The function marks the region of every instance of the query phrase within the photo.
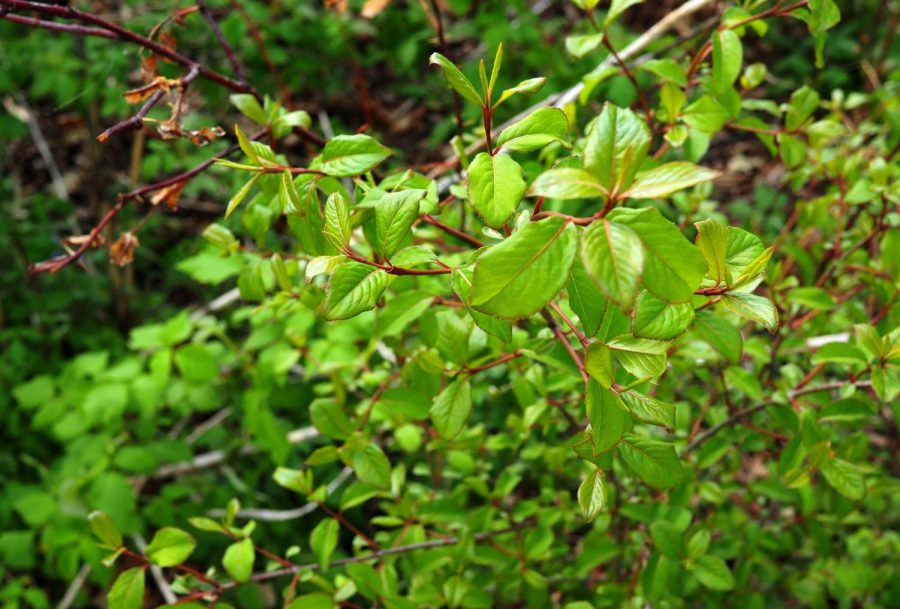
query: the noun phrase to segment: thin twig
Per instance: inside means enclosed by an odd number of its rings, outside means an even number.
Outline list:
[[[160,567],[155,564],[150,563],[149,568],[152,576],[163,599],[170,605],[176,603],[178,599],[166,579]],[[131,536],[134,542],[136,547],[141,554],[145,554],[147,548],[147,544],[143,537],[136,533]]]
[[[223,33],[218,23],[210,10],[204,0],[197,0],[197,5],[210,27],[227,58],[240,82],[246,85],[247,81],[246,75],[233,50],[225,38]]]

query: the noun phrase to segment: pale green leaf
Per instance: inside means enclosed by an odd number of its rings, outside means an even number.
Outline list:
[[[188,558],[196,546],[196,539],[186,532],[172,527],[166,527],[157,531],[147,548],[146,553],[152,562],[162,567],[169,567],[180,564]]]
[[[122,572],[116,579],[107,595],[107,605],[108,609],[142,609],[145,584],[145,575],[143,567],[135,567]]]
[[[712,219],[708,219],[694,224],[698,232],[696,239],[696,244],[706,260],[708,267],[708,276],[718,285],[726,279],[726,269],[727,251],[729,231],[727,227]]]
[[[561,200],[587,198],[598,198],[605,199],[609,192],[594,176],[583,170],[575,168],[554,168],[539,175],[532,184],[529,190],[529,196],[541,196]]]
[[[662,165],[638,175],[633,184],[622,196],[637,199],[666,197],[676,192],[704,182],[710,181],[719,175],[719,172],[687,162],[677,161]]]
[[[118,528],[106,512],[96,511],[88,515],[90,529],[96,538],[104,544],[112,548],[117,548],[122,545],[123,540]]]
[[[626,309],[630,308],[637,294],[644,263],[644,255],[640,239],[636,233],[629,227],[603,219],[588,227],[582,236],[581,245],[581,259],[587,273],[598,287],[610,300]]]
[[[380,447],[370,443],[360,450],[353,451],[352,456],[351,466],[360,481],[376,488],[385,489],[390,487],[390,478],[391,470],[389,461]]]
[[[435,428],[442,437],[452,439],[463,429],[472,409],[470,385],[467,377],[448,384],[435,399],[429,411],[432,422]]]
[[[689,328],[694,319],[694,307],[689,303],[671,304],[656,298],[648,292],[644,291],[639,296],[635,304],[632,328],[635,337],[662,340],[670,340],[677,337]]]
[[[587,136],[584,152],[585,170],[594,176],[609,191],[622,192],[630,186],[636,173],[647,154],[651,141],[651,134],[645,122],[632,111],[606,103],[602,111]]]
[[[263,174],[255,174],[247,181],[229,201],[226,207],[225,216],[227,219],[233,212],[247,196],[256,182]]]
[[[778,326],[778,315],[775,306],[769,299],[752,294],[739,292],[731,292],[723,295],[722,300],[723,304],[729,309],[742,317],[763,324],[769,331],[775,331]]]
[[[324,305],[324,314],[327,320],[337,320],[351,318],[363,312],[374,308],[387,286],[393,281],[394,277],[382,270],[364,263],[353,261],[347,261],[337,266],[331,277]]]
[[[695,559],[690,568],[701,584],[708,588],[713,590],[724,591],[732,590],[735,586],[735,582],[732,574],[726,563],[721,558],[712,555],[706,554]]]
[[[249,537],[231,544],[227,547],[222,560],[222,564],[231,577],[238,582],[245,582],[251,577],[255,555],[255,550],[252,542]]]
[[[319,158],[321,171],[329,175],[337,177],[351,177],[364,174],[375,167],[391,155],[391,150],[377,142],[374,138],[364,134],[336,136],[327,142]]]
[[[588,418],[591,424],[591,438],[594,453],[599,454],[610,450],[620,442],[630,418],[618,395],[607,389],[602,388],[596,381],[590,380],[586,392],[586,409]]]
[[[398,249],[419,215],[421,202],[427,194],[427,190],[419,190],[411,189],[386,194],[378,202],[375,208],[375,218],[377,241],[377,250],[385,259],[389,259]]]
[[[668,488],[679,485],[684,477],[684,471],[672,444],[640,437],[627,432],[619,446],[619,453],[625,463],[647,484],[656,488]]]
[[[725,93],[737,79],[740,74],[743,58],[743,50],[740,38],[734,30],[728,29],[719,30],[713,34],[713,77],[712,82],[716,92]]]
[[[671,343],[667,342],[633,337],[629,335],[622,335],[607,341],[606,344],[613,354],[626,370],[637,378],[658,377],[665,371],[667,362],[666,353]]]
[[[337,545],[339,530],[339,524],[336,519],[326,518],[318,523],[311,533],[310,538],[310,547],[314,554],[321,569],[326,571],[330,563],[331,557]]]
[[[614,371],[610,349],[604,344],[600,342],[594,342],[588,348],[586,352],[584,361],[585,369],[592,378],[604,388],[609,389],[614,381]]]
[[[591,33],[591,34],[567,36],[565,40],[565,47],[567,52],[577,58],[581,58],[598,48],[602,44],[603,37],[603,33]]]
[[[351,230],[349,206],[346,200],[341,194],[336,192],[331,194],[326,201],[324,218],[325,218],[324,236],[337,250],[345,250],[349,247]]]
[[[601,469],[595,468],[582,482],[578,489],[577,496],[582,515],[586,521],[591,522],[607,504],[607,496],[605,484],[605,477]]]
[[[487,225],[493,228],[501,228],[516,209],[525,192],[526,184],[523,179],[521,166],[508,155],[493,155],[483,152],[477,155],[468,167],[467,178],[469,198],[475,210]]]
[[[604,27],[608,26],[613,22],[626,10],[632,6],[643,3],[645,0],[612,0],[611,4],[606,16]]]
[[[565,286],[577,250],[577,234],[574,226],[562,218],[552,217],[541,221],[530,223],[500,243],[491,247],[476,260],[470,295],[470,304],[481,312],[507,319],[529,316],[539,311]]]
[[[541,89],[546,82],[546,78],[542,77],[538,77],[522,81],[512,88],[507,89],[502,92],[498,100],[493,106],[495,108],[514,95],[519,94],[524,94],[529,95],[535,93]]]
[[[634,390],[628,390],[619,394],[621,401],[630,413],[637,419],[644,422],[673,429],[675,425],[675,406]]]
[[[658,76],[664,80],[669,81],[679,87],[683,87],[687,85],[686,73],[684,67],[674,60],[666,58],[664,59],[651,59],[637,66],[639,70],[647,71]]]
[[[497,146],[520,152],[530,151],[540,149],[552,142],[557,141],[568,147],[568,120],[564,112],[557,108],[542,108],[533,112],[521,120],[502,130],[497,140]]]
[[[861,501],[865,496],[866,492],[865,479],[861,471],[853,464],[838,458],[831,458],[820,466],[820,470],[828,484],[844,496],[855,501]]]
[[[685,123],[689,126],[702,132],[710,134],[714,133],[723,127],[729,117],[728,111],[712,97],[709,95],[704,95],[697,100],[689,105],[684,111],[682,115]]]
[[[440,66],[447,81],[450,86],[465,99],[480,106],[484,104],[483,99],[471,83],[457,67],[447,58],[439,53],[433,53],[430,57],[430,64]]]

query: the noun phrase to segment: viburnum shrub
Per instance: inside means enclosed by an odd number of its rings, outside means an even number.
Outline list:
[[[84,550],[87,561],[117,570],[106,595],[110,609],[136,609],[146,605],[332,607],[497,607],[890,606],[900,595],[894,561],[898,550],[896,462],[900,350],[897,301],[900,108],[896,73],[870,93],[834,92],[828,100],[808,85],[770,97],[768,67],[744,60],[780,20],[801,21],[812,37],[809,53],[823,66],[826,34],[841,15],[833,0],[716,3],[721,10],[678,43],[661,46],[662,33],[713,2],[690,0],[625,46],[620,19],[636,0],[575,1],[585,26],[564,40],[572,56],[606,58],[578,84],[514,116],[506,108],[520,96],[539,96],[546,79],[505,69],[515,51],[501,46],[469,76],[441,52],[429,62],[447,80],[447,108],[459,103],[453,159],[432,168],[407,167],[373,134],[315,135],[310,115],[258,94],[249,84],[171,57],[171,47],[147,38],[144,70],[166,57],[187,68],[179,79],[156,76],[134,97],[150,107],[166,95],[175,97],[173,114],[158,126],[167,135],[202,142],[222,136],[217,130],[182,127],[181,96],[198,77],[224,85],[242,117],[231,131],[238,145],[192,171],[122,195],[111,213],[69,256],[37,264],[34,271],[58,270],[84,255],[113,216],[131,201],[175,206],[186,181],[203,171],[240,184],[231,194],[222,221],[205,228],[206,249],[178,266],[201,282],[216,284],[235,276],[243,307],[226,319],[213,307],[133,330],[127,359],[114,368],[82,361],[59,377],[42,376],[14,389],[17,402],[51,433],[105,454],[89,499],[69,493],[79,519],[85,516],[106,557]],[[713,181],[740,162],[737,153],[710,167],[710,149],[758,140],[779,166],[776,186],[732,207],[717,198]],[[175,444],[158,422],[215,410],[188,444]],[[4,0],[3,8],[71,18],[85,27],[110,27],[71,9]],[[145,507],[107,509],[102,498],[161,488]],[[117,264],[141,255],[135,234],[127,230],[108,248]],[[606,83],[624,76],[633,104],[595,99]],[[311,157],[299,165],[278,147],[292,132],[305,139]],[[85,431],[102,425],[113,434],[93,448]],[[146,543],[133,536],[149,522],[159,527]],[[203,436],[211,453],[192,452],[191,444]],[[213,464],[226,473],[203,482]]]

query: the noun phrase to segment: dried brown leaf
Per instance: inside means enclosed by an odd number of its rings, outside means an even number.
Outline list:
[[[225,136],[225,132],[220,126],[209,128],[203,128],[196,130],[191,130],[187,131],[187,136],[193,144],[200,147],[204,146],[220,137]]]
[[[63,244],[68,247],[79,247],[90,239],[90,234],[84,235],[76,235],[67,237],[63,240]],[[91,244],[91,247],[96,248],[102,246],[104,243],[104,239],[102,235],[97,235]]]
[[[125,266],[133,262],[135,250],[139,246],[139,242],[136,236],[130,232],[126,232],[121,234],[118,240],[110,246],[110,257],[112,262],[118,266]]]
[[[362,17],[370,19],[375,17],[387,8],[390,4],[392,0],[366,0],[361,12]]]
[[[181,194],[188,181],[182,181],[166,187],[154,193],[150,199],[152,205],[157,206],[163,203],[170,209],[174,209],[177,205]]]
[[[136,104],[142,102],[153,94],[160,86],[160,80],[164,81],[165,79],[158,78],[153,81],[141,87],[127,91],[123,95],[126,101],[131,104]]]
[[[157,38],[157,42],[162,46],[173,52],[176,50],[176,40],[172,34],[168,32],[161,32]],[[172,63],[172,60],[165,57],[161,58],[168,63]]]
[[[348,8],[348,0],[325,0],[325,7],[334,11],[340,14],[344,14]]]

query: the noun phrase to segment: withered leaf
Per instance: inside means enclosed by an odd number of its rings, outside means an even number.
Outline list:
[[[366,0],[361,12],[361,16],[369,19],[373,18],[379,14],[389,6],[392,0]]]
[[[166,187],[154,193],[150,199],[150,203],[155,206],[157,206],[163,203],[170,209],[174,209],[177,205],[181,194],[187,183],[187,181],[182,181]]]
[[[219,125],[211,128],[203,128],[196,130],[187,131],[187,135],[193,144],[200,147],[204,146],[222,136],[226,133]]]
[[[135,251],[139,244],[137,237],[132,232],[126,232],[121,234],[118,240],[109,247],[110,253],[111,261],[118,266],[125,266],[133,262]]]
[[[174,37],[171,33],[167,32],[161,32],[157,38],[157,42],[162,46],[174,52],[176,49],[176,41]],[[168,63],[172,63],[172,60],[162,56],[163,61]]]

